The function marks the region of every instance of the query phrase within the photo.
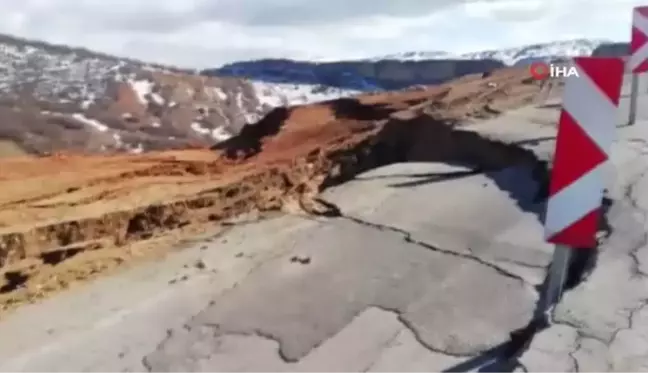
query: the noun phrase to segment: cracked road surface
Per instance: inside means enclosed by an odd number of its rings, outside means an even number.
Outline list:
[[[0,323],[0,346],[0,371],[408,371],[477,370],[497,358],[497,352],[510,340],[510,333],[530,323],[538,298],[537,286],[543,282],[553,248],[543,241],[542,206],[536,197],[540,189],[529,169],[515,168],[480,174],[459,166],[408,163],[373,170],[324,193],[323,200],[340,208],[338,217],[281,216],[265,221],[242,224],[208,242],[195,244],[163,261],[141,266],[25,308]],[[648,318],[648,284],[644,275],[648,270],[645,228],[648,200],[640,194],[647,182],[643,138],[648,139],[645,121],[635,127],[623,128],[614,149],[614,185],[610,191],[613,203],[608,215],[612,233],[602,242],[602,252],[590,277],[566,295],[556,311],[556,324],[537,334],[519,361],[529,371],[601,370],[645,370],[648,327],[642,328],[642,320]],[[552,152],[557,108],[526,108],[469,128],[534,150],[542,158],[548,158]]]
[[[644,95],[639,102],[639,120],[635,126],[619,128],[618,138],[612,150],[612,162],[615,166],[613,178],[610,178],[610,197],[613,203],[608,213],[611,234],[601,243],[596,266],[586,280],[574,289],[566,293],[554,312],[554,325],[536,335],[528,350],[520,359],[521,365],[529,371],[648,371],[648,279],[648,193],[644,193],[648,187],[648,108]],[[628,98],[621,102],[620,116],[627,117]],[[644,84],[640,92],[647,92]]]

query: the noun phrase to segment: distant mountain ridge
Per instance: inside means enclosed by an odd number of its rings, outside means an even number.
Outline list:
[[[213,76],[244,78],[272,83],[285,83],[319,85],[361,91],[399,90],[416,85],[431,85],[443,83],[458,77],[471,74],[488,72],[506,66],[502,62],[492,59],[469,60],[465,59],[436,59],[417,61],[379,60],[375,61],[365,60],[330,62],[319,62],[297,61],[282,59],[265,59],[256,61],[238,62],[226,65],[220,68],[203,70],[202,75]]]
[[[0,144],[9,144],[11,148],[39,154],[70,150],[93,153],[134,152],[186,147],[190,145],[210,146],[236,134],[246,125],[255,123],[276,107],[298,105],[356,95],[363,92],[407,89],[414,86],[440,84],[464,75],[485,73],[514,64],[527,63],[531,60],[578,55],[625,55],[629,49],[627,43],[605,43],[587,40],[541,44],[499,51],[488,51],[456,56],[441,52],[407,52],[387,58],[324,62],[269,59],[233,63],[218,69],[199,71],[155,64],[95,52],[87,49],[58,45],[0,34]]]
[[[561,58],[579,56],[587,56],[592,55],[593,51],[602,44],[611,43],[611,41],[600,39],[575,39],[569,40],[532,44],[518,47],[510,48],[488,50],[459,54],[453,54],[445,52],[435,51],[430,52],[426,51],[397,53],[370,59],[374,61],[388,59],[393,59],[403,61],[418,61],[428,59],[493,59],[498,60],[509,66],[514,66],[525,60],[541,58]]]
[[[507,66],[522,66],[538,61],[562,60],[576,56],[605,55],[620,55],[624,53],[624,43],[614,43],[606,40],[594,39],[575,39],[534,44],[513,48],[475,52],[456,55],[441,51],[413,51],[357,60],[347,60],[331,62],[299,61],[287,59],[269,59],[235,62],[218,68],[201,71],[208,76],[222,76],[244,78],[272,83],[319,85],[359,91],[373,91],[402,89],[416,85],[439,84],[468,74],[485,73]]]

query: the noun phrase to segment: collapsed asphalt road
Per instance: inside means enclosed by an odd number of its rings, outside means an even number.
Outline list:
[[[595,367],[599,370],[641,367],[640,352],[629,345],[640,337],[644,288],[645,228],[641,190],[644,168],[641,125],[621,130],[622,136],[613,150],[617,184],[610,189],[611,206],[607,216],[608,235],[602,238],[601,251],[591,275],[569,292],[556,311],[557,323],[544,330],[527,329],[511,342],[511,332],[524,331],[532,321],[553,248],[543,241],[541,186],[533,169],[521,167],[482,173],[463,167],[440,164],[396,164],[362,174],[353,181],[326,191],[322,198],[340,211],[337,217],[283,216],[260,222],[241,223],[229,233],[176,254],[163,263],[150,264],[26,308],[0,324],[0,334],[13,336],[0,342],[0,369],[4,371],[72,370],[87,371],[369,371],[562,370]],[[533,149],[541,159],[551,154],[557,108],[526,108],[474,127],[477,132]]]
[[[240,227],[196,253],[185,252],[189,266],[200,259],[204,264],[198,274],[173,276],[168,263],[163,269],[140,269],[136,280],[114,279],[102,289],[72,296],[52,300],[54,306],[29,307],[17,315],[17,322],[0,324],[0,332],[20,336],[2,349],[4,369],[17,370],[61,369],[86,370],[345,370],[387,369],[443,370],[509,341],[509,333],[526,325],[532,317],[552,248],[542,241],[539,213],[543,202],[536,201],[539,188],[532,169],[515,168],[481,174],[462,167],[422,163],[393,165],[363,174],[355,180],[328,191],[321,197],[338,207],[343,217],[280,217],[275,220]],[[16,332],[32,323],[46,311],[51,321],[44,335],[24,335]],[[125,287],[117,282],[147,287],[148,299],[137,301],[137,295],[122,293]],[[68,319],[83,309],[79,319]],[[192,292],[199,292],[202,296],[193,298]]]
[[[607,214],[609,234],[600,242],[597,263],[586,281],[565,294],[553,314],[554,325],[536,335],[528,350],[520,359],[521,364],[527,371],[646,371],[648,367],[648,312],[648,279],[647,210],[648,195],[644,194],[648,181],[648,151],[647,108],[644,95],[639,102],[639,120],[636,125],[629,127],[621,125],[618,132],[618,140],[612,148],[612,163],[616,168],[610,170],[609,196],[612,202]],[[628,97],[621,102],[620,123],[627,117]],[[643,86],[641,92],[647,91]]]

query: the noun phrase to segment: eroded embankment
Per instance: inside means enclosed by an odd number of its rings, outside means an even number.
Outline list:
[[[298,208],[313,213],[324,213],[328,207],[314,198],[325,187],[343,182],[360,172],[392,163],[431,161],[465,164],[481,170],[494,170],[515,165],[527,165],[538,170],[538,177],[546,180],[546,170],[532,152],[516,146],[484,138],[476,133],[460,129],[459,124],[464,118],[498,115],[497,107],[505,108],[528,103],[538,94],[540,88],[528,82],[524,76],[495,76],[497,88],[482,88],[489,82],[481,80],[467,81],[464,93],[449,86],[386,98],[373,97],[357,100],[348,99],[293,109],[277,109],[255,125],[213,150],[193,150],[136,156],[94,157],[71,156],[63,159],[17,160],[0,163],[0,188],[4,193],[0,200],[0,273],[0,303],[5,310],[34,300],[121,264],[155,253],[197,234],[214,232],[229,218],[251,211],[266,212]],[[513,103],[505,100],[510,90],[517,92]]]

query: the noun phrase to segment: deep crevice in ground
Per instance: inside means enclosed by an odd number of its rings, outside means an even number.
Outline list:
[[[509,341],[493,348],[476,357],[456,356],[441,350],[431,348],[427,343],[418,336],[414,328],[405,321],[397,310],[384,309],[397,313],[401,322],[415,335],[418,342],[432,352],[458,357],[466,357],[468,361],[445,370],[449,372],[458,372],[470,370],[481,367],[480,371],[512,371],[519,365],[517,359],[529,345],[536,334],[548,326],[548,320],[535,318],[526,326],[511,333],[511,337]],[[477,262],[494,270],[501,275],[527,284],[525,279],[517,275],[483,259],[472,255],[439,248],[422,241],[412,239],[411,233],[405,230],[387,225],[374,223],[355,217],[344,215],[338,207],[326,201],[321,201],[330,207],[325,217],[339,217],[367,227],[384,231],[390,231],[402,236],[405,241],[433,251]],[[582,269],[586,267],[581,259],[572,262],[568,278],[571,287],[566,286],[566,289],[575,286],[578,282],[574,279],[582,277]]]
[[[547,163],[538,159],[533,152],[517,145],[485,138],[476,132],[457,129],[456,121],[440,119],[429,116],[421,116],[411,119],[391,118],[382,128],[379,136],[370,136],[350,147],[338,149],[326,155],[332,164],[326,178],[319,186],[320,190],[354,179],[359,173],[391,164],[407,162],[440,162],[458,165],[472,165],[474,173],[489,173],[498,172],[511,167],[522,167],[527,169],[540,186],[533,201],[529,201],[526,196],[518,195],[519,191],[514,188],[515,180],[495,180],[499,188],[509,193],[522,209],[536,213],[541,219],[541,212],[534,210],[537,204],[545,199],[549,177]],[[480,258],[437,248],[423,242],[413,240],[408,232],[385,226],[373,224],[373,228],[391,230],[402,235],[405,240],[429,249],[475,261],[492,268],[503,275],[524,282],[524,279]],[[498,347],[496,358],[498,362],[511,356],[525,343],[533,337],[534,333],[514,332],[510,342]],[[339,208],[319,199],[319,203],[326,208],[315,211],[304,206],[305,200],[300,200],[303,209],[314,214],[329,217],[344,217]],[[360,220],[355,220],[357,224],[372,225],[372,223]],[[251,150],[253,154],[259,150],[256,142]],[[241,151],[241,146],[233,148]],[[317,202],[316,198],[310,202]]]
[[[536,335],[551,325],[550,315],[542,314],[536,310],[533,317],[527,325],[510,333],[511,337],[508,341],[464,362],[445,370],[451,372],[479,369],[479,371],[513,371],[521,366],[518,360],[528,348]],[[325,205],[326,209],[320,215],[328,217],[340,217],[375,229],[386,230],[402,235],[405,241],[439,252],[478,262],[495,270],[502,275],[526,283],[524,279],[481,258],[435,247],[424,242],[413,239],[411,233],[399,228],[371,222],[355,217],[345,215],[340,207],[320,198],[319,203]],[[570,291],[585,280],[595,265],[598,254],[598,245],[594,248],[574,248],[567,271],[566,281],[564,287],[564,292]],[[533,201],[526,201],[516,198],[512,190],[508,190],[516,200],[522,210],[528,210],[532,203],[546,202],[548,197],[549,171],[548,163],[539,159],[532,152],[535,163],[523,163],[528,167],[532,167],[532,176],[538,184],[538,190]],[[607,218],[607,213],[613,201],[604,196],[599,232],[603,234],[603,240],[611,234],[611,228]],[[548,279],[546,277],[544,283],[536,289],[540,294],[536,307],[540,308],[544,301],[542,296]],[[544,221],[544,211],[534,210],[540,220]],[[477,167],[474,172],[468,172],[467,175],[472,175],[483,171]],[[490,166],[490,171],[496,171],[498,168]],[[498,184],[502,189],[506,189],[506,185]]]
[[[543,317],[538,317],[536,311],[536,316],[523,328],[511,332],[511,337],[509,341],[501,345],[491,349],[479,356],[470,358],[464,363],[447,369],[448,372],[457,372],[471,370],[480,367],[479,371],[497,372],[504,371],[513,371],[521,365],[518,360],[528,348],[536,334],[550,326],[550,319]],[[418,245],[436,252],[454,256],[473,261],[493,269],[503,276],[511,278],[526,284],[525,279],[481,258],[436,247],[425,242],[413,239],[411,233],[399,228],[371,222],[355,217],[344,215],[339,207],[327,201],[321,200],[329,206],[327,217],[338,217],[369,227],[383,231],[390,231],[403,236],[406,242]],[[595,264],[598,248],[578,248],[573,252],[568,269],[564,290],[566,292],[574,288],[584,281]],[[604,233],[609,236],[609,228],[605,214],[612,202],[605,197],[601,226]],[[542,295],[544,291],[544,285],[538,289],[540,296],[537,304],[538,308],[543,302]],[[445,354],[451,356],[443,351],[432,350],[426,343],[418,338],[419,342],[431,351]],[[415,330],[410,326],[404,323],[415,334]],[[403,321],[399,313],[399,320]]]
[[[414,239],[411,233],[406,230],[396,227],[384,224],[375,223],[356,217],[343,214],[338,207],[327,201],[320,199],[320,202],[331,207],[325,217],[340,218],[365,226],[382,231],[389,231],[402,236],[405,242],[420,246],[432,251],[476,262],[484,266],[491,268],[501,275],[511,278],[526,284],[527,283],[525,279],[509,271],[479,257],[469,254],[441,248],[430,244],[423,241]]]
[[[540,296],[536,305],[537,309],[534,316],[526,326],[511,332],[511,339],[503,347],[499,356],[492,356],[495,351],[491,350],[462,364],[457,365],[445,371],[453,372],[472,370],[476,368],[483,372],[500,372],[504,371],[511,372],[518,368],[525,369],[519,361],[523,354],[527,351],[536,335],[551,326],[551,314],[541,313],[539,308],[544,302],[543,295],[548,279],[546,277],[543,285],[538,288]],[[596,264],[599,249],[598,246],[593,248],[575,248],[570,259],[563,294],[568,292],[584,282]],[[607,219],[607,211],[611,205],[611,199],[603,198],[603,210],[601,216],[600,230],[608,237],[611,232]],[[485,365],[486,358],[491,354],[491,359]]]
[[[460,373],[472,371],[477,368],[480,373],[511,373],[517,368],[523,368],[518,361],[519,357],[526,351],[536,334],[549,326],[548,320],[544,318],[534,318],[524,327],[512,332],[509,341],[485,351],[480,356],[456,356],[441,350],[431,348],[418,337],[416,331],[412,326],[407,324],[399,314],[399,319],[414,335],[420,343],[432,352],[467,359],[465,362],[444,371],[444,373]],[[501,268],[480,258],[435,247],[424,242],[413,239],[411,233],[399,228],[371,222],[354,217],[346,216],[339,207],[322,199],[316,200],[325,207],[318,215],[330,218],[339,218],[346,219],[355,223],[384,231],[389,231],[401,235],[405,241],[439,252],[478,262],[495,270],[502,275],[525,283],[523,278]],[[580,249],[572,259],[569,269],[566,288],[568,290],[578,285],[584,278],[596,259],[596,250],[588,249]],[[548,181],[548,171],[546,162],[539,161],[535,166],[544,169],[536,169],[534,174],[541,185],[537,199],[543,200],[546,189],[543,185]],[[279,342],[279,340],[260,330],[255,330],[251,333],[237,335],[249,335]],[[281,348],[278,349],[279,356],[285,363],[295,363],[281,354]],[[153,371],[150,362],[145,358],[142,363],[149,371]],[[602,230],[610,229],[603,213]],[[605,199],[605,205],[609,206],[609,200]],[[163,340],[158,349],[165,345]],[[385,309],[384,310],[394,312],[393,310]]]

